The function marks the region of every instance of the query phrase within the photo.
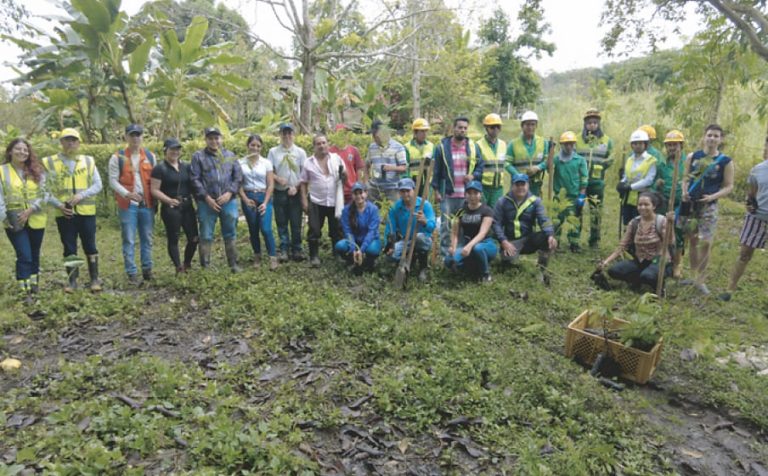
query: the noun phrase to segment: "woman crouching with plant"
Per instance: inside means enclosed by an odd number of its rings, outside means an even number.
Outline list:
[[[376,205],[367,200],[368,195],[366,186],[358,182],[351,187],[352,202],[344,207],[341,218],[341,225],[345,238],[336,243],[334,250],[346,259],[348,264],[352,266],[353,273],[359,275],[366,271],[372,271],[376,260],[381,252],[381,244],[379,234],[379,226],[380,222],[379,211]]]
[[[626,232],[615,251],[597,265],[599,273],[607,268],[608,274],[613,279],[628,282],[634,290],[640,290],[643,284],[649,286],[655,291],[659,269],[658,264],[662,253],[666,253],[669,259],[668,250],[664,249],[663,242],[667,221],[665,217],[656,213],[656,208],[661,201],[655,193],[649,192],[644,192],[639,195],[637,206],[639,216],[634,218],[629,222]],[[619,261],[608,269],[609,264],[621,256],[626,251],[631,255],[633,259]],[[671,275],[671,265],[667,264],[664,277]]]

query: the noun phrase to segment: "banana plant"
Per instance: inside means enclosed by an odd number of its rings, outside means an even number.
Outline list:
[[[230,117],[219,102],[219,98],[231,101],[237,93],[252,85],[249,80],[235,74],[222,71],[216,67],[243,63],[246,59],[227,53],[232,44],[224,43],[212,46],[203,46],[203,40],[209,26],[208,20],[201,16],[195,16],[186,30],[184,41],[180,42],[174,28],[167,28],[160,36],[160,50],[158,56],[158,66],[154,72],[155,76],[150,86],[149,99],[158,99],[164,102],[161,137],[170,133],[179,136],[190,112],[197,119],[198,125],[211,125],[219,121],[230,122]]]

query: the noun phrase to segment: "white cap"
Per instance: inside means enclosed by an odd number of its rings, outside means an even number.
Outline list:
[[[525,111],[522,115],[520,120],[521,124],[528,121],[534,121],[538,122],[540,120],[535,112],[528,110],[530,111]]]
[[[649,142],[650,140],[648,133],[642,130],[638,129],[633,132],[630,137],[630,143],[635,142]]]

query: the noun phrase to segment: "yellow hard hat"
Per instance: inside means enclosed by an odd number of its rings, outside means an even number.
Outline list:
[[[66,128],[61,131],[59,138],[63,139],[69,137],[73,137],[79,140],[82,140],[80,135],[78,131],[76,129],[72,128]]]
[[[587,119],[591,117],[594,117],[598,119],[601,119],[601,115],[600,111],[596,108],[592,107],[594,108],[589,108],[585,113],[583,119]]]
[[[427,120],[423,118],[418,118],[413,121],[412,126],[412,130],[430,130],[430,126]]]
[[[486,126],[493,126],[495,125],[502,126],[502,120],[500,116],[498,114],[494,113],[489,113],[491,114],[486,115],[483,121],[483,125]]]
[[[685,139],[683,133],[678,130],[670,130],[666,135],[664,139],[664,143],[684,143]]]
[[[577,137],[575,133],[571,131],[564,131],[560,137],[559,141],[561,144],[564,143],[574,143],[577,141]]]
[[[655,140],[657,138],[657,134],[655,128],[648,124],[646,124],[639,127],[639,130],[642,130],[646,132],[651,140]]]

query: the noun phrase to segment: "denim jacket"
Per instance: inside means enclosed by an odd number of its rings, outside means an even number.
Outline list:
[[[190,177],[194,195],[199,200],[204,200],[208,194],[215,199],[227,192],[232,193],[234,199],[237,195],[243,179],[242,170],[233,152],[221,148],[218,153],[213,153],[206,148],[195,152],[192,156],[190,167]]]

